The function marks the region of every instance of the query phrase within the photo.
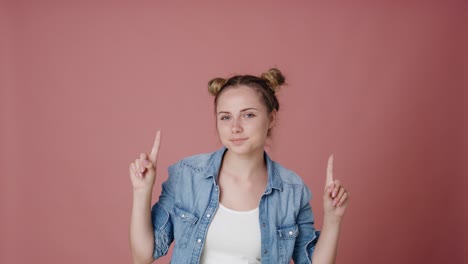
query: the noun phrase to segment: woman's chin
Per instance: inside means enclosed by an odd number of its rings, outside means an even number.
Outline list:
[[[237,155],[242,155],[242,156],[255,154],[258,152],[257,148],[252,147],[254,146],[246,145],[235,145],[231,144],[226,147],[231,151],[231,152],[236,154]],[[263,149],[260,150],[263,151]]]
[[[231,144],[227,143],[229,144],[224,144],[226,148],[230,150],[230,151],[234,153],[239,154],[243,153],[248,152],[248,147],[247,147],[244,145]]]

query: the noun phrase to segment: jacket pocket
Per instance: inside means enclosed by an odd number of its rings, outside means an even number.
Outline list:
[[[279,226],[277,230],[278,238],[278,242],[280,263],[290,263],[294,249],[295,242],[297,235],[298,237],[299,232],[297,224],[290,224],[292,225],[287,225]]]
[[[185,248],[194,230],[194,225],[197,223],[198,219],[197,215],[177,204],[173,208],[173,213],[175,217],[174,225],[175,245],[176,246],[181,248]]]

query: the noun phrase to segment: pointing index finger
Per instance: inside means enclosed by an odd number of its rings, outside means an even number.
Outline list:
[[[155,140],[151,152],[149,156],[149,160],[154,164],[156,164],[158,154],[160,146],[161,138],[161,132],[159,129],[158,132],[156,134]]]
[[[329,186],[334,181],[333,178],[333,167],[334,157],[332,153],[329,157],[328,161],[327,170],[326,182],[326,186]]]

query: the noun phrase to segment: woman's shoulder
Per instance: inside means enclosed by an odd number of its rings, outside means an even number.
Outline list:
[[[273,171],[273,173],[275,173],[280,177],[282,182],[286,184],[293,185],[303,185],[305,184],[301,176],[297,173],[291,169],[284,166],[278,162],[274,161],[272,161]]]
[[[179,160],[174,164],[171,166],[180,166],[189,167],[197,171],[201,171],[205,170],[213,163],[215,159],[221,156],[224,152],[224,148],[211,152],[194,154],[193,155],[187,156]]]

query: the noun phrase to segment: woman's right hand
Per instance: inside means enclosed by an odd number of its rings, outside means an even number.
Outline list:
[[[149,156],[145,153],[141,153],[139,157],[135,161],[131,163],[129,168],[130,172],[130,176],[134,191],[140,190],[147,191],[152,191],[153,186],[155,182],[157,158],[159,150],[161,138],[161,133],[159,130],[156,135],[153,147]]]

